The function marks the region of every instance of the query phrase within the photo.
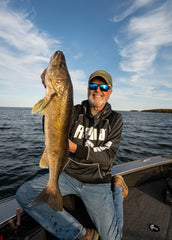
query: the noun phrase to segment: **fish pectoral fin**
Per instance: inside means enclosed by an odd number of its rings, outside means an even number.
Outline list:
[[[61,194],[58,188],[57,189],[53,189],[47,185],[45,189],[29,204],[28,203],[27,207],[31,207],[38,204],[45,203],[55,211],[62,211],[63,209],[63,199]]]
[[[45,150],[42,155],[41,159],[40,160],[39,166],[42,168],[49,168],[48,160],[48,156],[46,150]]]
[[[51,101],[57,94],[55,92],[53,93],[48,97],[50,98],[45,97],[37,102],[34,106],[32,110],[32,114],[39,112],[39,115],[45,115],[47,109],[46,109],[48,105]]]
[[[48,101],[47,101],[46,97],[42,99],[37,102],[34,106],[32,110],[32,114],[39,112],[39,115],[45,115],[47,104],[48,106]]]

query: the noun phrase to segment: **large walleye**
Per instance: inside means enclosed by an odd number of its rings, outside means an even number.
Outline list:
[[[46,203],[55,211],[62,211],[63,207],[63,202],[61,194],[58,185],[58,178],[64,167],[68,159],[68,155],[69,151],[68,146],[68,137],[71,118],[73,106],[73,90],[72,85],[69,74],[67,68],[65,58],[61,51],[57,51],[51,58],[45,77],[46,85],[46,96],[41,100],[33,107],[32,112],[33,113],[39,112],[40,115],[45,115],[45,150],[41,158],[40,163],[40,167],[49,168],[49,179],[48,183],[46,187],[29,205],[30,206],[41,203]]]

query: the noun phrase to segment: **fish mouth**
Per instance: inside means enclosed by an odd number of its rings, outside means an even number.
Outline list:
[[[54,53],[54,56],[61,54],[63,54],[62,51],[58,50]]]
[[[61,57],[61,59],[65,61],[65,59],[64,55],[62,51],[59,50],[55,52],[53,56],[53,58],[57,58]]]

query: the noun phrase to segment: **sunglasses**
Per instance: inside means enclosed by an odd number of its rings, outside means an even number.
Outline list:
[[[101,91],[106,92],[110,89],[110,86],[106,85],[107,84],[102,84],[90,83],[89,86],[89,90],[97,90],[98,86],[99,86]]]

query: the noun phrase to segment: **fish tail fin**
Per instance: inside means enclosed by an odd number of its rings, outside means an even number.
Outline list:
[[[45,203],[55,211],[62,211],[63,209],[63,199],[61,194],[59,190],[59,188],[55,189],[50,188],[52,187],[46,186],[46,188],[27,206],[29,207],[33,206],[37,204]]]
[[[32,110],[32,114],[39,112],[39,115],[44,115],[46,111],[47,101],[47,100],[48,99],[44,98],[40,100],[34,105],[34,106]]]
[[[41,158],[39,165],[41,168],[49,168],[48,162],[48,158],[46,150],[44,150],[44,151]]]

